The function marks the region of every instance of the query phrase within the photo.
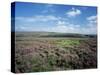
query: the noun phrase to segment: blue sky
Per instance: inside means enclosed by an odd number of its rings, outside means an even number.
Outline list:
[[[35,3],[16,2],[15,11],[15,31],[41,31],[54,32],[69,33],[73,33],[90,34],[96,34],[97,32],[97,9],[96,7],[82,6],[66,5],[51,4]]]

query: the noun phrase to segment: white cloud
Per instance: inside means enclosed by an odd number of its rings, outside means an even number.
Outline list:
[[[87,20],[96,20],[98,18],[96,17],[98,16],[95,15],[87,17]]]
[[[70,23],[62,21],[58,21],[57,25],[53,27],[47,28],[45,29],[47,30],[43,29],[46,31],[55,32],[68,33],[74,33],[87,34],[96,34],[97,33],[97,29],[95,25],[91,24],[87,24],[86,26],[82,27],[81,25],[77,25]]]
[[[22,25],[21,25],[16,27],[15,28],[16,31],[21,31],[19,30],[23,31],[28,30],[31,28],[25,25],[26,26]]]
[[[92,24],[97,24],[97,15],[95,15],[87,17],[87,21]]]
[[[70,21],[68,21],[61,17],[50,15],[45,16],[41,15],[37,15],[39,16],[27,17],[16,17],[16,20],[18,20],[26,22],[27,23],[23,23],[23,22],[21,23],[25,25],[20,25],[19,28],[17,27],[16,26],[16,30],[20,30],[25,31],[25,30],[30,31],[42,31],[57,32],[61,32],[70,33],[74,33],[89,34],[96,34],[97,32],[97,24],[96,26],[97,22],[97,16],[91,16],[87,17],[87,24],[82,26],[83,25],[78,24],[70,23]],[[54,24],[56,25],[52,26],[40,27],[34,28],[34,26],[32,26],[34,22],[35,22],[37,25],[39,21],[40,23],[40,20],[42,24],[44,21],[44,25],[46,21],[47,22],[49,23],[50,21],[54,21]],[[31,22],[33,23],[30,23]]]
[[[47,31],[55,32],[68,33],[81,33],[80,30],[80,25],[75,25],[68,22],[62,21],[58,21],[56,25],[56,26],[49,28],[47,28]]]
[[[81,14],[82,13],[81,10],[74,8],[73,8],[67,12],[66,13],[68,17],[74,17]]]
[[[94,15],[90,16],[86,18],[87,22],[87,23],[86,27],[82,29],[83,31],[91,34],[96,34],[97,32],[97,15]]]
[[[60,21],[60,19],[57,23],[59,25],[63,25],[67,23],[64,21]]]
[[[60,19],[58,17],[50,15],[45,16],[43,15],[36,15],[38,16],[28,17],[16,17],[15,20],[24,21],[25,22],[29,22],[40,21],[44,22],[49,21],[54,21]]]
[[[33,17],[35,20],[40,21],[45,21],[43,22],[48,21],[56,20],[59,19],[55,16],[50,15],[46,16],[43,16],[42,15]]]

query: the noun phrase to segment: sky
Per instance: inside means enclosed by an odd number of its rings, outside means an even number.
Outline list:
[[[35,3],[20,2],[16,2],[15,7],[15,29],[16,33],[18,31],[37,31],[54,32],[67,33],[71,33],[88,34],[97,34],[97,7],[85,6],[68,5],[55,4],[51,4]]]

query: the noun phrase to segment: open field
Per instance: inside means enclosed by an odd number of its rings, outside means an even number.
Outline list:
[[[97,66],[97,41],[96,36],[88,35],[78,35],[77,33],[77,36],[72,34],[65,35],[65,32],[64,34],[46,33],[34,33],[30,32],[32,33],[16,33],[15,48],[15,71],[19,73],[22,72],[33,72],[54,71],[65,70],[82,69],[96,68]]]

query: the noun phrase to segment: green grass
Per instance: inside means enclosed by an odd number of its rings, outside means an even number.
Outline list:
[[[57,41],[57,44],[62,47],[71,46],[79,45],[80,44],[80,40],[66,39],[68,40],[63,40]]]

